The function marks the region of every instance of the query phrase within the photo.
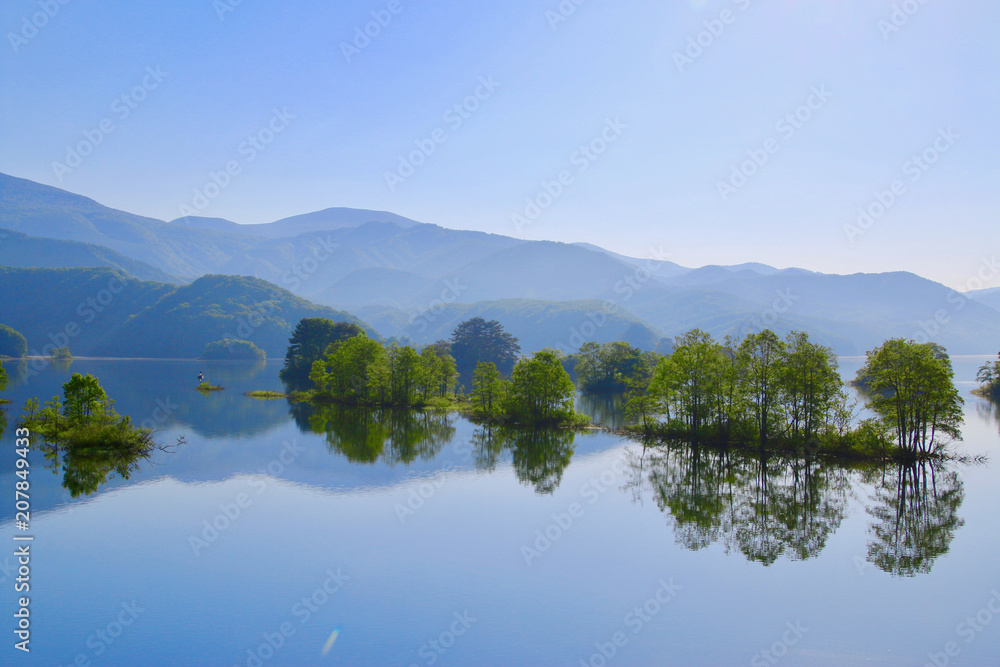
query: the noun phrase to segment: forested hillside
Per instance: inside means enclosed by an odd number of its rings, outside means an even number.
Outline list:
[[[206,276],[181,287],[160,283],[141,281],[113,269],[20,269],[0,267],[0,321],[25,335],[30,354],[46,354],[54,347],[68,346],[75,356],[102,356],[184,358],[199,357],[207,344],[227,337],[249,340],[273,357],[283,357],[292,328],[304,317],[321,317],[360,324],[374,337],[377,333],[352,315],[311,303],[261,279],[232,276]]]

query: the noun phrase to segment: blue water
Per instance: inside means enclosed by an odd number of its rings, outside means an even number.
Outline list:
[[[37,665],[462,665],[885,665],[1000,664],[1000,619],[987,606],[1000,586],[1000,486],[995,465],[952,465],[934,472],[933,496],[909,516],[893,505],[896,470],[880,474],[826,467],[810,471],[811,483],[776,461],[763,476],[754,462],[736,462],[717,484],[693,484],[690,458],[690,453],[654,451],[605,432],[580,435],[538,457],[523,443],[488,455],[475,426],[458,417],[399,428],[383,446],[343,441],[311,430],[308,410],[242,396],[251,389],[281,389],[276,364],[80,360],[21,381],[9,362],[8,425],[0,441],[0,600],[7,618],[0,663]],[[47,470],[42,452],[32,451],[31,654],[15,651],[13,571],[14,422],[25,400],[56,395],[72,371],[96,374],[122,414],[157,425],[159,442],[170,444],[124,480],[114,474],[93,493],[74,498],[62,485],[62,470]],[[1000,411],[967,393],[982,358],[955,358],[956,373],[967,402],[962,452],[997,457]],[[892,546],[919,559],[914,566],[879,567],[868,550],[880,505],[890,508],[889,524],[909,521],[927,543]],[[206,396],[192,390],[201,369],[226,391]],[[405,439],[415,430],[434,437]],[[845,374],[860,362],[844,359]]]

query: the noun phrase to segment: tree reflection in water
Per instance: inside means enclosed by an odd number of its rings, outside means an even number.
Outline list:
[[[796,461],[740,456],[728,452],[681,445],[657,451],[645,465],[649,467],[648,480],[659,508],[669,513],[677,542],[690,549],[701,549],[720,542],[728,553],[735,548],[749,559],[769,565],[783,555],[796,561],[817,556],[846,515],[849,482],[846,471],[814,462]]]
[[[632,485],[638,495],[648,486],[660,510],[667,513],[677,543],[694,551],[719,543],[728,552],[737,551],[750,560],[769,565],[782,557],[799,561],[818,556],[846,516],[853,482],[870,482],[876,489],[868,512],[874,519],[869,528],[868,560],[884,571],[900,577],[929,571],[935,559],[947,551],[957,529],[964,522],[956,515],[963,498],[962,483],[957,473],[927,464],[860,473],[841,466],[802,459],[784,459],[753,456],[683,444],[647,449],[641,458],[634,457]]]
[[[532,485],[538,494],[551,494],[558,488],[564,471],[569,464],[574,452],[573,445],[576,435],[571,431],[556,429],[521,429],[505,427],[482,427],[474,433],[472,443],[474,461],[478,470],[493,471],[497,464],[510,454],[513,468],[518,479],[523,484]]]
[[[975,407],[980,418],[987,422],[995,422],[998,426],[998,430],[1000,430],[1000,401],[993,399],[980,398]]]
[[[36,446],[43,454],[46,460],[45,467],[54,472],[63,471],[62,486],[69,491],[73,498],[94,493],[104,484],[112,479],[115,474],[123,480],[127,480],[142,464],[150,459],[155,451],[171,451],[172,447],[153,445],[141,447],[99,446],[83,445],[65,446],[48,443],[41,443]],[[177,444],[184,444],[182,439]]]
[[[418,459],[426,461],[433,459],[443,447],[454,437],[455,431],[452,418],[446,413],[342,406],[334,405],[314,409],[308,417],[309,428],[313,432],[325,434],[329,448],[339,453],[352,462],[373,464],[379,461],[390,465],[410,463]]]
[[[589,418],[593,424],[600,425],[613,430],[621,429],[626,425],[625,412],[625,405],[626,401],[623,392],[597,394],[593,393],[584,393],[577,398],[576,409]]]
[[[869,529],[868,560],[882,570],[898,576],[911,576],[930,572],[935,560],[948,551],[956,530],[964,524],[964,520],[958,517],[958,510],[964,498],[964,486],[958,474],[931,463],[900,465],[893,471],[884,471],[875,482],[874,504],[866,510],[874,520]]]

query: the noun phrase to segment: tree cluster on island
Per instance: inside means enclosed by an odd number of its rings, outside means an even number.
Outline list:
[[[857,422],[853,404],[838,373],[836,358],[831,349],[812,343],[806,333],[793,332],[783,340],[768,329],[738,341],[728,338],[720,343],[698,329],[679,337],[674,353],[660,359],[649,378],[633,378],[628,409],[643,435],[749,447],[764,450],[782,450],[845,458],[914,460],[942,456],[948,443],[960,438],[963,400],[954,385],[951,361],[932,346],[894,338],[868,353],[865,366],[857,373],[863,380],[862,398],[875,416]]]
[[[21,358],[27,355],[28,349],[26,339],[21,333],[6,325],[0,323],[0,358],[6,357]]]
[[[530,359],[519,358],[520,349],[517,339],[503,329],[499,322],[473,318],[457,326],[449,341],[441,341],[418,350],[408,345],[388,344],[370,338],[356,325],[314,318],[301,321],[292,336],[281,375],[286,381],[301,380],[306,373],[311,388],[307,395],[309,401],[381,407],[466,407],[458,382],[461,377],[471,375],[474,388],[469,414],[474,420],[530,426],[578,423],[582,420],[571,405],[575,387],[556,355],[545,351],[537,353]]]
[[[792,332],[783,340],[768,328],[737,341],[728,337],[720,343],[698,328],[678,337],[670,354],[647,353],[623,342],[586,343],[572,356],[548,349],[518,359],[519,345],[498,323],[475,318],[457,326],[451,339],[421,349],[369,339],[356,326],[320,320],[302,320],[293,335],[282,376],[287,379],[309,370],[310,400],[374,406],[419,407],[431,405],[458,407],[463,399],[455,383],[461,371],[473,370],[466,411],[474,421],[530,427],[580,425],[584,420],[573,408],[574,393],[627,391],[627,413],[636,425],[630,428],[646,437],[694,441],[772,451],[792,451],[839,458],[915,460],[942,456],[948,443],[961,438],[962,399],[954,385],[950,359],[942,347],[893,338],[869,353],[857,379],[865,404],[876,416],[860,420],[838,371],[837,358],[831,349],[813,342],[805,332]],[[1000,362],[980,371],[981,379],[1000,378]]]
[[[989,398],[995,400],[1000,400],[1000,353],[998,353],[998,359],[991,362],[986,363],[978,369],[977,378],[981,386],[974,390],[974,393],[985,398]]]
[[[27,401],[21,424],[51,443],[56,444],[91,446],[121,446],[139,449],[152,446],[151,429],[135,427],[128,416],[121,416],[114,409],[114,401],[109,398],[95,376],[73,373],[70,380],[63,384],[63,397],[55,396],[40,406],[36,397]]]

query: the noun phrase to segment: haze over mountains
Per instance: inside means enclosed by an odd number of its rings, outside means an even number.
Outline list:
[[[893,336],[937,341],[958,354],[989,354],[1000,344],[1000,292],[986,289],[967,296],[911,273],[835,275],[755,264],[686,268],[661,258],[648,260],[625,257],[591,245],[530,241],[421,223],[387,212],[333,208],[259,225],[242,225],[224,219],[192,217],[166,222],[108,208],[86,197],[0,173],[0,236],[0,265],[19,267],[109,267],[145,281],[183,285],[208,274],[256,277],[318,304],[356,315],[386,336],[404,336],[419,344],[447,337],[456,323],[476,315],[499,320],[521,340],[525,353],[550,345],[571,351],[587,340],[625,340],[649,350],[662,339],[699,327],[718,337],[743,334],[769,327],[781,334],[800,328],[842,354],[860,354]],[[0,322],[35,332],[22,318],[49,319],[27,306],[12,320],[6,299]],[[229,284],[229,291],[247,288],[247,283]],[[162,300],[176,289],[164,285]]]

